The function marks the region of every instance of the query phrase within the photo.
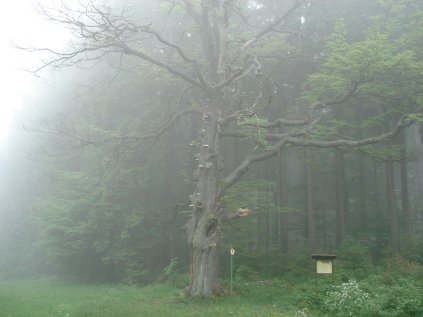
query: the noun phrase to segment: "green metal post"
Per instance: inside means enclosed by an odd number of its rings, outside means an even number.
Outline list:
[[[233,291],[233,255],[231,255],[230,260],[231,258],[230,265],[230,294],[232,297]]]

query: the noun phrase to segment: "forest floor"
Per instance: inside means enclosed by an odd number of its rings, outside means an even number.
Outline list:
[[[134,316],[159,317],[222,316],[287,317],[304,316],[302,311],[284,305],[283,298],[273,300],[266,300],[262,301],[255,291],[247,296],[238,294],[221,298],[205,300],[194,300],[184,298],[181,290],[167,284],[158,284],[144,287],[130,286],[100,285],[90,285],[67,283],[53,279],[0,281],[0,317],[130,317]],[[260,288],[257,284],[252,288]]]
[[[317,317],[321,316],[342,317],[348,316],[359,317],[423,317],[423,271],[405,274],[393,274],[381,273],[369,276],[359,281],[352,279],[345,281],[339,277],[332,284],[332,278],[311,278],[256,280],[257,281],[235,280],[234,295],[210,299],[191,299],[184,297],[181,283],[170,282],[145,286],[111,285],[103,284],[79,284],[51,278],[27,280],[0,281],[0,317],[154,317]],[[227,287],[227,281],[223,281]]]

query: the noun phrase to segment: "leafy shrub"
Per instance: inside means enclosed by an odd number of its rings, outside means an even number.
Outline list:
[[[158,282],[166,282],[173,286],[180,288],[182,288],[188,285],[189,279],[188,273],[181,273],[179,270],[179,262],[178,258],[172,258],[169,264],[164,268],[162,273],[160,277],[159,278]]]
[[[297,282],[300,280],[304,281],[313,276],[314,268],[314,261],[311,260],[310,256],[311,252],[306,249],[298,252],[298,253],[290,255],[288,259],[286,277],[287,278]]]
[[[379,299],[381,300],[380,306],[381,308],[382,316],[421,316],[423,313],[423,289],[422,285],[410,279],[401,279],[398,284],[379,289],[378,292],[380,295]]]
[[[314,281],[310,280],[301,284],[297,284],[294,291],[291,294],[292,304],[296,307],[306,308],[312,310],[320,311],[323,306],[323,303],[326,297],[326,295],[333,287],[332,283],[329,283],[324,280],[320,281],[317,288]]]
[[[234,276],[237,281],[242,281],[251,282],[255,281],[259,279],[259,273],[248,265],[241,264],[240,266],[236,268]]]
[[[309,313],[310,313],[308,309],[306,308],[302,308],[304,309],[298,309],[293,312],[294,316],[295,317],[306,317],[310,316]]]
[[[369,304],[370,294],[365,291],[359,287],[359,285],[356,281],[352,280],[338,286],[334,286],[332,290],[326,294],[326,298],[324,301],[324,307],[330,312],[338,316],[360,316]]]
[[[360,279],[365,277],[369,275],[372,271],[373,267],[371,259],[371,255],[368,248],[357,241],[350,237],[346,237],[342,243],[338,251],[338,256],[340,268],[344,271],[347,271],[347,279],[354,278]]]
[[[412,277],[423,281],[423,266],[416,262],[407,259],[397,254],[387,259],[385,267],[384,277],[385,283],[389,284],[393,284],[395,279],[406,277]]]
[[[367,291],[355,281],[352,280],[339,286],[335,286],[334,289],[326,294],[326,298],[323,303],[323,308],[334,316],[342,316],[391,317],[414,316],[420,316],[423,312],[423,289],[410,280],[394,286],[389,286],[369,287],[374,291],[371,293]]]
[[[423,264],[423,242],[420,237],[408,237],[401,243],[403,244],[401,252],[403,257],[408,260],[416,263]]]

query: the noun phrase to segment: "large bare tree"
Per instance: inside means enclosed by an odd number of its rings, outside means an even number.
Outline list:
[[[395,135],[412,121],[409,116],[403,116],[395,127],[383,134],[358,140],[345,139],[325,140],[310,137],[326,109],[343,104],[356,93],[361,84],[353,79],[345,84],[331,100],[317,100],[305,105],[299,115],[276,119],[270,122],[259,119],[263,110],[271,102],[275,92],[272,81],[263,68],[258,48],[283,34],[293,34],[292,26],[304,22],[301,11],[314,5],[311,1],[296,0],[288,1],[273,1],[272,13],[267,16],[250,17],[263,6],[259,2],[242,0],[175,0],[171,1],[156,1],[167,5],[167,11],[161,21],[157,19],[141,23],[131,15],[131,6],[120,11],[92,0],[77,9],[63,5],[58,9],[41,8],[42,14],[53,22],[64,25],[73,32],[74,36],[68,50],[60,52],[45,48],[24,48],[30,51],[49,51],[52,58],[44,63],[36,72],[46,67],[60,68],[103,58],[107,55],[119,55],[122,61],[126,58],[145,64],[146,62],[166,71],[185,83],[186,90],[193,96],[181,111],[168,114],[168,119],[152,133],[127,136],[118,136],[86,142],[96,144],[118,138],[132,142],[140,142],[161,136],[176,120],[196,112],[202,118],[197,138],[193,144],[197,147],[196,160],[198,164],[194,173],[194,189],[190,197],[192,215],[187,225],[188,242],[191,252],[190,284],[187,289],[187,295],[209,297],[222,292],[218,277],[218,252],[221,236],[220,231],[223,222],[247,214],[246,209],[226,210],[222,202],[225,191],[238,181],[254,163],[265,160],[282,152],[284,147],[292,145],[304,147],[356,147],[381,142]],[[256,135],[256,141],[251,152],[245,156],[240,164],[231,171],[224,173],[224,162],[223,139],[228,137],[245,138],[252,134],[240,128],[249,127]],[[247,87],[253,87],[247,94],[239,93]],[[181,22],[170,25],[171,16]]]

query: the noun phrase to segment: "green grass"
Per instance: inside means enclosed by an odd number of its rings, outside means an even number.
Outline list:
[[[271,298],[256,298],[265,290],[260,290],[260,286],[251,286],[251,289],[257,289],[249,294],[215,299],[203,300],[186,299],[181,295],[181,290],[165,284],[142,287],[130,286],[96,285],[90,285],[72,284],[50,279],[41,280],[7,281],[0,282],[0,317],[106,317],[157,316],[182,317],[199,316],[203,317],[218,316],[290,317],[296,315],[284,305],[283,299]]]

